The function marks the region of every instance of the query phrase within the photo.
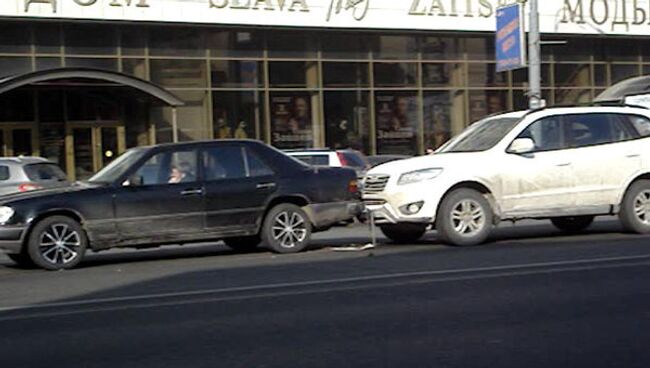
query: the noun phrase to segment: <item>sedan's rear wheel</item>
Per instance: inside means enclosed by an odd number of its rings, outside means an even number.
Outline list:
[[[619,214],[619,218],[625,230],[638,233],[650,233],[650,180],[639,180],[631,185],[628,189],[622,201]]]
[[[486,240],[490,233],[493,226],[493,212],[489,203],[483,194],[475,190],[466,188],[462,188],[453,191],[444,198],[437,216],[437,226],[438,236],[442,242],[448,243],[459,246],[468,246],[480,244]]]
[[[88,243],[87,237],[80,224],[76,221],[68,217],[62,216],[54,216],[43,219],[35,225],[29,237],[28,244],[28,253],[32,261],[38,266],[48,270],[52,270],[69,269],[74,267],[83,259]]]
[[[272,208],[268,213],[265,219],[262,234],[262,239],[269,249],[277,253],[296,253],[301,251],[309,245],[311,238],[311,224],[307,215],[301,208],[293,204],[283,203]]]

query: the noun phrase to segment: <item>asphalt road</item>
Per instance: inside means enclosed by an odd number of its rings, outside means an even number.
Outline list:
[[[0,257],[0,366],[9,367],[537,367],[650,367],[650,236],[623,235],[615,222],[599,222],[584,235],[564,236],[548,225],[502,226],[488,245],[460,249],[437,245],[433,234],[418,244],[398,247],[381,238],[379,247],[367,252],[335,252],[334,247],[368,242],[366,228],[339,228],[319,236],[313,250],[297,255],[277,256],[264,251],[238,255],[217,244],[135,251],[122,250],[90,255],[80,269],[54,272],[16,269],[7,258]]]

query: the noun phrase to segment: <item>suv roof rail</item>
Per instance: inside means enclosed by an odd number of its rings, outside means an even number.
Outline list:
[[[316,152],[321,151],[336,151],[332,149],[327,147],[323,147],[325,148],[306,148],[286,149],[282,150],[285,152],[299,152],[312,151]]]
[[[587,107],[624,107],[646,109],[646,110],[650,109],[649,107],[641,105],[624,103],[624,99],[627,97],[633,96],[635,95],[626,95],[623,99],[619,100],[601,101],[594,101],[586,103],[570,104],[562,104],[547,106],[529,110],[526,114],[527,115],[540,111],[548,109],[558,108]]]

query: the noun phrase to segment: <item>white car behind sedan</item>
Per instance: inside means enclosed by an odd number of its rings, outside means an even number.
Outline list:
[[[364,182],[364,201],[386,236],[397,242],[410,242],[421,238],[429,225],[434,225],[441,241],[455,245],[475,245],[485,241],[496,224],[501,220],[549,219],[560,229],[571,232],[586,229],[598,215],[618,215],[626,230],[641,233],[650,233],[650,110],[632,107],[567,107],[509,113],[487,118],[472,125],[432,155],[381,165],[370,170]]]

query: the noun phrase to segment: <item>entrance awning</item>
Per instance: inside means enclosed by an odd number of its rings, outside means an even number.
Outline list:
[[[163,88],[150,82],[135,77],[112,71],[84,68],[58,68],[33,72],[20,75],[5,77],[0,80],[0,94],[25,86],[30,85],[46,84],[58,81],[74,81],[85,80],[108,83],[115,86],[126,87],[130,87],[143,93],[169,106],[174,107],[184,106],[184,102],[179,98],[170,92]]]
[[[650,76],[642,76],[640,77],[636,77],[624,80],[608,88],[597,96],[593,101],[597,103],[618,102],[625,102],[627,97],[643,95],[650,95]]]

